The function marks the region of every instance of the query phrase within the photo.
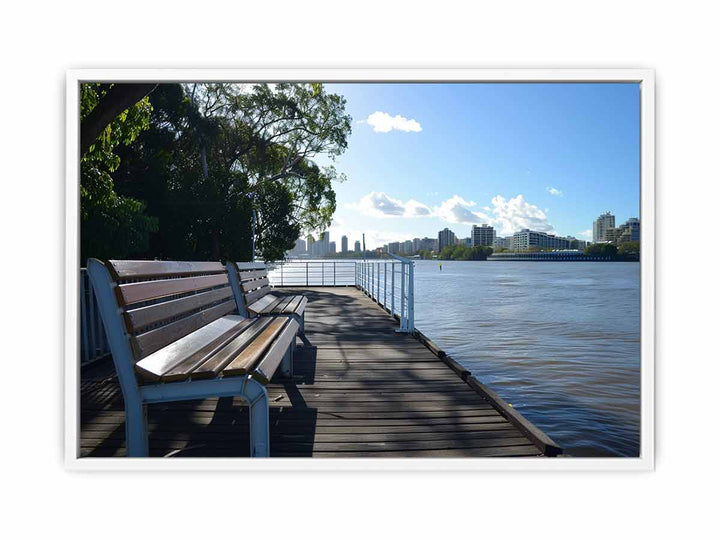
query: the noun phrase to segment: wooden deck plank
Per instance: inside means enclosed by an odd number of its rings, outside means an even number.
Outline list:
[[[352,287],[343,288],[282,289],[285,304],[296,295],[308,296],[304,326],[309,343],[297,346],[292,381],[271,381],[267,386],[270,403],[270,437],[271,457],[480,457],[539,456],[541,452],[536,445],[489,402],[458,377],[449,367],[415,338],[394,332],[399,324],[367,297]],[[151,405],[148,414],[151,456],[248,456],[248,408],[238,398],[209,399]],[[106,373],[82,381],[80,450],[82,456],[122,456],[125,452],[124,416],[121,393],[110,368]]]

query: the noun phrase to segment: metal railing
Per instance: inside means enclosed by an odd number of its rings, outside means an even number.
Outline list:
[[[95,295],[85,268],[81,268],[80,273],[80,342],[81,364],[86,364],[110,354],[109,347],[101,319]]]
[[[404,333],[413,333],[414,329],[414,263],[410,260],[391,254],[392,260],[366,261],[358,262],[356,266],[356,281],[357,287],[393,315],[397,315],[400,320],[400,327],[398,331]]]
[[[291,260],[268,264],[268,275],[271,285],[276,287],[299,286],[356,286],[355,269],[356,262],[347,260],[329,261],[300,261]]]

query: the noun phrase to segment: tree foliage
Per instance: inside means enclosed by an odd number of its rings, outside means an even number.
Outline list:
[[[486,260],[488,256],[493,253],[493,248],[486,246],[477,246],[471,247],[460,245],[454,245],[452,246],[445,246],[441,251],[438,258],[444,260]]]
[[[235,84],[179,85],[160,85],[150,96],[153,109],[149,129],[122,153],[122,164],[116,174],[118,192],[146,201],[148,213],[159,218],[159,231],[152,235],[146,256],[165,258],[249,260],[254,231],[256,254],[269,261],[281,258],[303,231],[321,230],[329,226],[336,204],[332,182],[345,179],[332,167],[319,167],[313,159],[321,154],[333,159],[346,149],[352,121],[345,111],[344,97],[328,93],[319,84],[239,85]]]
[[[617,255],[618,251],[617,247],[615,245],[608,243],[594,243],[596,244],[591,244],[585,248],[584,253],[586,255],[606,257],[613,258]]]
[[[618,249],[618,255],[626,256],[627,255],[638,255],[640,252],[640,242],[636,241],[631,241],[622,244]]]
[[[148,125],[152,108],[147,98],[143,98],[132,106],[123,111],[102,129],[99,135],[82,156],[80,163],[81,176],[80,191],[81,257],[83,261],[89,256],[104,258],[114,257],[121,258],[147,249],[148,234],[157,229],[157,220],[144,214],[145,206],[140,200],[116,194],[111,174],[119,167],[120,159],[115,152],[119,147],[131,144]],[[92,84],[82,84],[80,95],[80,111],[81,121],[96,109],[114,85]]]

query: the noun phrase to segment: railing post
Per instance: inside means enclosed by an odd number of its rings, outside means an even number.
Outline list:
[[[406,292],[405,285],[405,264],[403,261],[401,264],[401,284],[400,307],[400,316],[401,330],[404,330],[406,326],[406,315],[405,296]]]
[[[414,330],[414,263],[410,262],[408,266],[408,270],[409,274],[408,279],[408,331],[413,334]]]
[[[283,269],[284,265],[282,261],[280,264],[281,278],[281,287],[284,286]]]
[[[305,265],[306,267],[306,287],[309,286],[309,266],[308,268],[309,262],[306,261]]]
[[[395,288],[395,272],[394,268],[395,264],[394,261],[391,265],[391,315],[394,315],[395,311],[395,296],[394,292]]]
[[[383,282],[383,293],[384,291],[383,300],[383,306],[386,310],[387,308],[387,262],[385,262],[383,266],[384,267],[383,274],[384,275]]]
[[[333,286],[336,286],[336,261],[333,261]]]
[[[325,262],[323,261],[319,264],[321,264],[321,285],[324,286],[324,266]]]

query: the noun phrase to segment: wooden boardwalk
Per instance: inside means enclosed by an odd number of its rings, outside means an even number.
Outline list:
[[[397,322],[355,287],[330,288],[282,289],[290,293],[307,295],[306,334],[310,343],[298,346],[293,381],[268,385],[271,403],[270,426],[271,457],[441,457],[542,456],[541,450],[432,352],[413,337],[396,333]],[[151,456],[249,456],[248,410],[237,397],[151,405],[148,414]],[[102,360],[84,371],[81,383],[81,456],[121,456],[125,454],[124,416],[122,398],[111,361]]]

